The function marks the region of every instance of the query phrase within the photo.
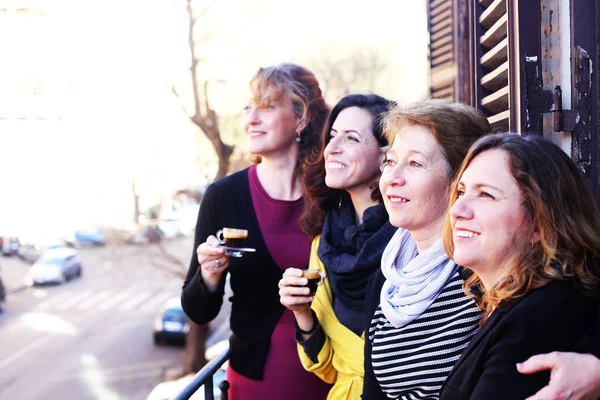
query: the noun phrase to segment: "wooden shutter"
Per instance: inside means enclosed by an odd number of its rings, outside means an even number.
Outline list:
[[[456,88],[457,84],[457,68],[455,56],[455,46],[454,9],[453,0],[428,0],[428,15],[430,39],[430,90],[432,98],[439,98],[453,101],[457,100],[456,96],[457,92]]]
[[[511,87],[509,81],[509,50],[507,0],[478,0],[480,8],[475,16],[480,27],[481,34],[478,39],[479,51],[475,52],[479,64],[480,88],[478,105],[488,113],[488,117],[493,130],[498,131],[506,131],[510,129],[510,111],[509,102]]]

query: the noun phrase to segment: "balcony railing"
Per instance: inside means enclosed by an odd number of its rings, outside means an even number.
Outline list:
[[[230,348],[228,347],[223,353],[213,359],[208,363],[196,374],[192,380],[173,400],[187,400],[198,390],[204,385],[204,400],[214,400],[213,389],[213,377],[226,360],[230,358]],[[229,383],[225,380],[218,384],[218,386],[221,391],[221,400],[228,400],[228,395]]]

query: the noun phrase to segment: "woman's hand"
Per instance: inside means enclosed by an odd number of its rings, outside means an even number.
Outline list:
[[[594,400],[600,398],[600,360],[591,354],[584,354],[554,352],[547,354],[535,355],[524,362],[517,365],[518,371],[523,374],[530,374],[545,370],[551,370],[551,376],[549,384],[526,400],[567,400]]]
[[[219,241],[216,237],[211,235],[207,238],[206,242],[200,244],[196,250],[199,264],[200,264],[202,277],[206,285],[210,291],[215,291],[222,276],[229,264],[229,257],[225,255],[225,249],[220,248],[221,243]]]
[[[281,304],[296,313],[306,313],[310,314],[310,303],[313,299],[309,294],[310,292],[307,286],[308,281],[305,277],[304,279],[302,270],[294,268],[288,268],[284,273],[282,278],[279,283],[279,292]]]

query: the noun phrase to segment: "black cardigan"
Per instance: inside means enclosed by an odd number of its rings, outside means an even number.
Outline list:
[[[193,254],[181,297],[183,309],[190,319],[198,324],[208,323],[216,317],[222,305],[227,273],[223,274],[216,291],[212,294],[207,290],[200,273],[196,248],[209,237],[224,227],[247,229],[249,233],[244,246],[257,249],[256,253],[245,253],[242,258],[231,258],[228,269],[233,296],[229,299],[232,303],[230,324],[233,334],[230,340],[231,355],[230,364],[235,371],[253,380],[261,380],[272,334],[284,311],[279,299],[278,284],[283,272],[270,256],[261,232],[252,201],[248,177],[248,168],[219,180],[210,185],[206,191],[200,209],[196,229]]]
[[[596,323],[597,311],[595,302],[583,295],[568,282],[554,282],[533,291],[524,296],[499,305],[472,340],[459,359],[448,377],[441,392],[441,400],[474,399],[522,399],[532,395],[548,384],[550,373],[546,371],[530,375],[520,374],[516,368],[516,363],[524,361],[533,355],[555,351],[572,351],[585,333]]]
[[[365,337],[364,356],[364,366],[365,370],[364,374],[363,391],[362,398],[370,400],[387,400],[387,397],[381,389],[373,371],[371,355],[372,349],[371,343],[368,337],[372,319],[380,303],[380,294],[386,279],[380,268],[370,277],[367,287],[365,305],[364,333]]]

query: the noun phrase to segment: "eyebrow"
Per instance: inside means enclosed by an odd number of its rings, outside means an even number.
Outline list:
[[[500,188],[496,186],[490,184],[482,183],[478,183],[473,185],[473,188],[478,189],[482,189],[480,188],[485,187],[493,189],[501,193],[504,193],[504,191]],[[464,187],[465,185],[463,181],[459,181],[459,186],[463,186]]]
[[[429,159],[428,155],[427,155],[424,153],[420,151],[414,149],[410,149],[408,152],[409,154],[414,153],[419,154],[428,159]]]
[[[362,137],[362,134],[356,130],[352,129],[350,129],[348,130],[341,131],[346,134],[351,133],[355,133],[360,136]],[[332,127],[331,130],[337,133],[338,133],[338,131]]]

